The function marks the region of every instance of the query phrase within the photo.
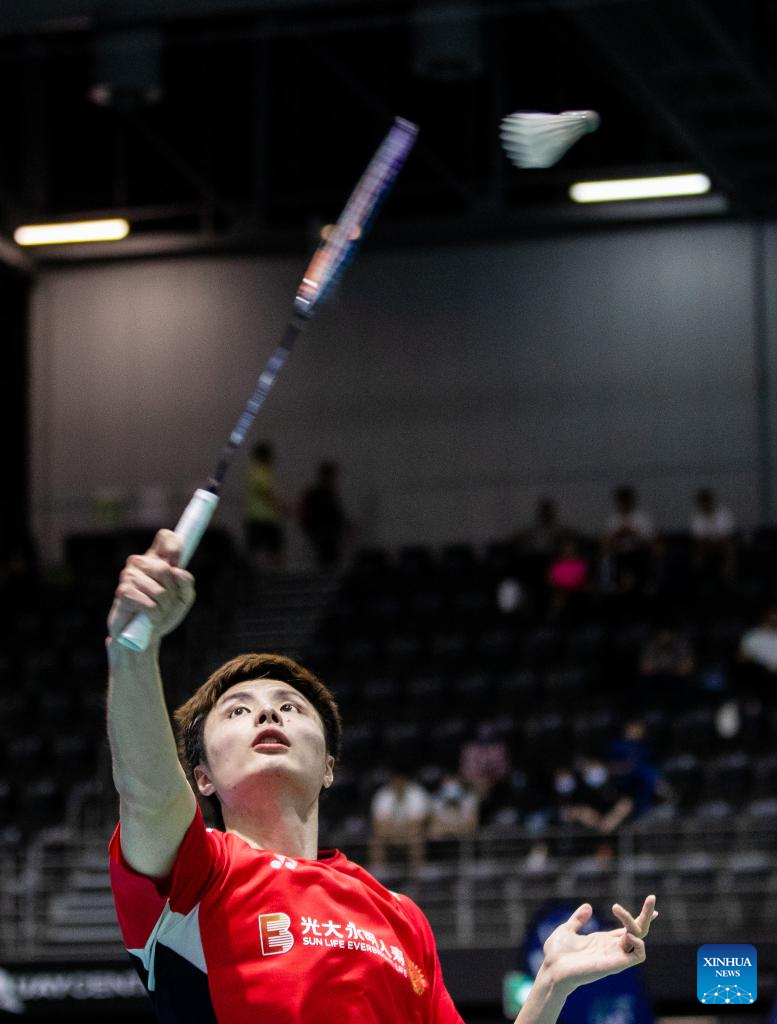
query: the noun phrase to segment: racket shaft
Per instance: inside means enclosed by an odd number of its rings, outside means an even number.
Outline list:
[[[296,317],[288,323],[283,336],[258,379],[253,393],[246,405],[230,437],[230,445],[237,448],[245,438],[257,414],[262,407],[287,359],[295,341],[304,323]]]
[[[182,543],[182,552],[178,565],[184,569],[191,559],[219,503],[219,499],[217,495],[203,489],[198,489],[193,496],[175,527],[175,531]],[[150,617],[144,611],[136,615],[118,638],[121,645],[138,652],[144,652],[148,647],[153,629]]]

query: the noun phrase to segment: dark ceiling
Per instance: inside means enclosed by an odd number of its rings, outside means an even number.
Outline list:
[[[122,212],[132,222],[133,234],[110,254],[251,249],[276,251],[308,245],[318,225],[334,218],[395,113],[421,125],[420,141],[377,225],[378,241],[482,238],[613,218],[729,215],[756,217],[777,215],[777,0],[515,0],[305,3],[286,0],[29,0],[0,9],[0,84],[4,131],[0,162],[0,257],[16,259],[11,232],[23,222]],[[562,110],[598,109],[603,124],[548,171],[517,171],[502,154],[498,136],[500,118],[516,109]],[[577,178],[622,176],[672,170],[706,170],[715,186],[711,197],[582,209],[567,200],[566,187]],[[90,247],[35,251],[35,260],[95,255]]]

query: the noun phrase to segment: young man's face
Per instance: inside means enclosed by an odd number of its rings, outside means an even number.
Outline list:
[[[194,773],[200,791],[204,796],[217,795],[225,812],[231,807],[254,808],[261,814],[261,796],[288,789],[289,798],[307,805],[316,801],[322,787],[331,786],[334,759],[326,753],[325,733],[321,718],[311,703],[287,682],[263,678],[235,684],[223,693],[206,718],[203,737],[206,761],[195,768]]]

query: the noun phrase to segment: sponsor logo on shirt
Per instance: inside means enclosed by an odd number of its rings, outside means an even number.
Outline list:
[[[295,939],[289,928],[291,921],[288,915],[281,912],[267,914],[263,914],[258,917],[260,939],[263,956],[275,955],[288,952],[294,944]]]
[[[282,855],[277,855],[270,863],[271,867],[277,870],[283,867],[287,868],[289,870],[295,870],[298,866],[296,862]]]
[[[411,984],[416,995],[422,995],[428,987],[428,982],[420,967],[411,960],[408,959],[407,962]]]
[[[379,957],[389,964],[399,973],[410,980],[414,991],[420,996],[428,987],[428,983],[421,969],[407,958],[400,947],[386,942],[384,938],[376,936],[372,931],[360,927],[352,921],[321,920],[311,916],[300,916],[297,926],[293,926],[290,917],[284,913],[276,913],[259,915],[259,929],[262,954],[266,956],[288,952],[298,938],[304,947],[321,947],[361,953]]]

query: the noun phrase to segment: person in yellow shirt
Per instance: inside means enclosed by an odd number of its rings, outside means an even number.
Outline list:
[[[276,569],[282,568],[285,561],[285,536],[283,527],[284,507],[278,492],[272,446],[266,442],[260,442],[253,447],[247,474],[244,514],[245,544],[254,566],[259,569],[270,567]]]

